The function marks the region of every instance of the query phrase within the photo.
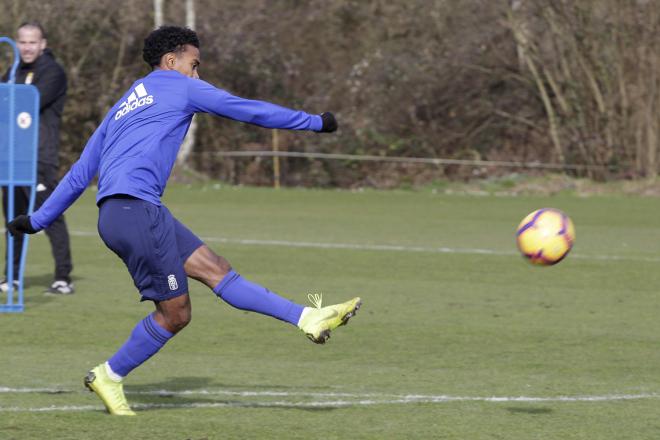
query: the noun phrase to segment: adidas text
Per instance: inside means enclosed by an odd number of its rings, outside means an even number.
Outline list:
[[[143,106],[152,104],[154,101],[153,95],[149,95],[146,90],[143,83],[138,84],[133,91],[129,96],[126,101],[122,102],[119,109],[116,113],[114,119],[118,120],[129,112]]]

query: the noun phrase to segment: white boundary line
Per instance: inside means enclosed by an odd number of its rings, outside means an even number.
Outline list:
[[[70,393],[73,391],[55,388],[18,388],[4,387],[0,386],[0,394],[10,393],[14,393],[18,394],[23,393],[34,393],[53,394],[66,393]]]
[[[517,251],[501,251],[490,249],[411,246],[403,245],[368,244],[334,243],[276,240],[242,239],[238,238],[234,239],[212,236],[199,236],[206,242],[256,246],[268,246],[298,248],[350,250],[362,251],[395,252],[425,253],[440,254],[488,255],[497,256],[519,256]],[[589,255],[572,253],[570,259],[584,259],[602,261],[631,261],[655,263],[660,262],[660,257],[645,257],[610,255]],[[94,237],[99,235],[95,232],[79,231],[70,231],[70,235],[85,237]]]
[[[241,408],[259,407],[264,408],[330,408],[383,405],[430,404],[461,402],[520,403],[531,403],[604,402],[638,400],[654,398],[659,396],[631,395],[624,396],[594,396],[572,397],[543,398],[523,397],[469,397],[465,398],[454,396],[439,396],[433,399],[423,399],[419,398],[411,399],[373,400],[368,399],[356,400],[308,401],[256,401],[234,402],[206,402],[135,404],[131,404],[131,408],[138,410],[159,409],[224,408],[228,407]],[[0,413],[7,412],[42,412],[97,411],[103,410],[103,406],[85,405],[52,405],[44,407],[0,407]]]
[[[254,391],[212,390],[203,389],[199,390],[159,390],[126,392],[130,395],[142,395],[167,397],[178,396],[192,397],[197,396],[234,396],[263,398],[276,397],[293,397],[297,399],[304,396],[320,400],[273,400],[275,401],[250,399],[240,402],[190,402],[168,403],[138,403],[130,405],[135,409],[142,410],[149,409],[182,408],[265,407],[300,408],[338,407],[385,405],[428,404],[463,402],[510,403],[577,403],[604,402],[660,399],[660,394],[653,393],[568,396],[542,397],[516,396],[463,396],[371,393],[336,393],[265,391]],[[102,410],[101,405],[52,405],[39,407],[0,406],[0,412],[31,412],[86,411]],[[52,394],[82,394],[80,392],[57,388],[20,388],[0,387],[0,393],[9,394],[15,393]]]

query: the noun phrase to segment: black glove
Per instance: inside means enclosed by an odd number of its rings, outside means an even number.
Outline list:
[[[321,114],[322,122],[322,127],[320,132],[329,133],[337,131],[338,126],[337,122],[333,114],[329,112],[324,112],[326,113]]]
[[[15,236],[15,235],[23,233],[33,234],[39,231],[32,227],[29,216],[25,215],[19,215],[10,222],[7,226],[7,228],[11,234]]]

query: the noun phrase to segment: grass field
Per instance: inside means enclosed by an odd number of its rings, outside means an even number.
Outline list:
[[[25,314],[0,315],[0,439],[431,439],[660,439],[660,247],[660,202],[654,198],[557,196],[545,198],[444,195],[426,191],[361,192],[240,188],[201,186],[171,186],[165,199],[172,212],[233,263],[240,273],[298,302],[305,302],[308,292],[323,292],[326,304],[361,295],[365,305],[347,327],[339,328],[325,347],[314,345],[294,328],[276,320],[232,309],[199,284],[192,284],[193,322],[157,355],[127,378],[124,389],[139,415],[133,419],[107,416],[99,400],[81,386],[85,372],[113,354],[152,305],[141,303],[120,260],[106,249],[96,234],[96,211],[91,190],[67,213],[73,243],[76,295],[58,299],[40,294],[50,280],[52,261],[44,234],[34,237],[28,260]],[[529,212],[544,205],[560,208],[571,215],[577,227],[577,243],[571,255],[557,267],[533,268],[516,253],[513,235],[516,224]]]

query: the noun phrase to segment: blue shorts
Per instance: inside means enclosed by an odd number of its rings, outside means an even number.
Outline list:
[[[184,263],[193,252],[203,244],[200,239],[174,217],[164,205],[158,206],[146,201],[130,197],[118,196],[102,200],[99,209],[98,231],[105,244],[123,260],[144,300],[161,301],[176,297],[188,292],[187,277],[184,268]]]

